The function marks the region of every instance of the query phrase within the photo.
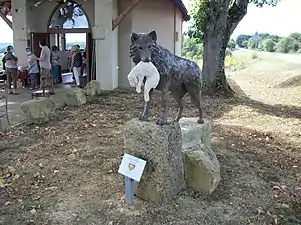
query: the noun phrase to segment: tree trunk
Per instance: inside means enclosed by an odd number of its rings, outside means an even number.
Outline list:
[[[229,1],[225,0],[223,4],[215,8],[219,8],[222,10],[216,11],[212,14],[208,15],[208,21],[211,22],[206,24],[206,31],[204,35],[204,43],[203,66],[203,93],[211,95],[220,94],[224,96],[232,96],[234,93],[227,82],[224,65],[225,61],[226,54],[226,50],[230,37],[240,21],[245,16],[247,12],[248,0],[236,0],[230,9],[228,10]]]
[[[221,94],[227,96],[233,94],[233,92],[227,82],[225,74],[224,64],[227,45],[228,41],[223,38],[219,37],[220,33],[208,35],[206,35],[204,39],[204,44],[203,67],[203,93],[211,95],[216,94]],[[228,39],[231,37],[227,38]]]

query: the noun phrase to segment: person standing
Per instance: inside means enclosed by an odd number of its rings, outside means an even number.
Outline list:
[[[79,79],[83,62],[81,53],[79,49],[75,44],[73,47],[72,45],[71,52],[72,55],[71,60],[71,66],[75,79],[76,83],[79,88],[80,84],[80,80]]]
[[[3,60],[5,64],[6,73],[7,77],[8,85],[8,90],[10,94],[16,94],[17,84],[18,67],[17,65],[18,59],[17,57],[13,55],[14,51],[13,46],[9,45],[7,48],[7,54],[5,55]],[[13,93],[11,90],[11,83],[13,83]]]
[[[27,68],[28,72],[28,77],[29,89],[32,90],[36,89],[37,85],[37,79],[39,71],[38,64],[38,57],[32,53],[31,49],[28,46],[26,49],[26,53],[28,57],[28,64]]]
[[[57,83],[59,82],[58,78],[60,73],[60,58],[58,54],[58,47],[56,46],[52,46],[51,59],[51,63],[52,67],[51,69],[53,81],[53,83]]]
[[[45,89],[46,84],[47,85],[49,89],[49,93],[52,94],[54,94],[53,80],[50,72],[51,70],[51,52],[50,50],[44,41],[40,41],[39,44],[39,45],[41,49],[40,57],[38,59],[40,62],[40,89]]]

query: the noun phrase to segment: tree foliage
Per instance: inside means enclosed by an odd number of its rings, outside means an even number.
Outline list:
[[[244,43],[244,42],[249,40],[252,36],[251,35],[247,35],[241,34],[243,35],[239,35],[236,39],[236,44],[240,47],[245,48],[243,47],[248,47],[242,43]]]
[[[190,0],[189,12],[192,18],[191,24],[187,33],[189,37],[197,39],[200,43],[203,38],[203,36],[206,31],[208,23],[211,23],[210,18],[218,8],[218,7],[223,6],[227,7],[228,11],[228,14],[233,14],[233,17],[238,17],[242,13],[238,7],[242,2],[253,3],[259,7],[263,7],[266,3],[266,5],[275,6],[281,0]],[[244,41],[244,40],[240,42],[242,43]]]
[[[228,94],[233,93],[227,82],[224,67],[227,48],[230,40],[230,37],[237,26],[242,19],[247,13],[248,4],[251,2],[255,4],[259,7],[261,7],[266,4],[275,6],[279,0],[190,0],[190,14],[192,17],[191,23],[187,33],[190,38],[194,38],[199,43],[204,43],[203,62],[203,92],[209,94],[218,93]]]
[[[280,39],[276,46],[276,51],[278,52],[285,53],[294,52],[298,51],[299,47],[299,46],[298,42],[294,39],[290,37],[285,37]]]
[[[289,35],[289,38],[291,38],[300,43],[301,41],[301,33],[299,33],[295,32],[297,33],[293,33]]]
[[[263,40],[262,45],[263,50],[267,52],[274,52],[275,50],[276,43],[270,38],[266,38],[268,39]]]

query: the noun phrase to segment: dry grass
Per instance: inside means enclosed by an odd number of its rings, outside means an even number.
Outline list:
[[[281,88],[277,86],[290,77],[298,74],[299,67],[274,61],[261,60],[243,69],[230,74],[232,86],[246,94],[231,99],[207,98],[202,102],[207,116],[213,120],[213,146],[218,156],[222,170],[222,181],[212,196],[207,197],[189,190],[184,191],[173,201],[166,205],[156,206],[137,199],[135,210],[130,208],[124,202],[124,184],[123,177],[117,173],[123,150],[123,126],[126,121],[139,115],[142,105],[142,97],[128,91],[117,91],[102,95],[96,103],[77,108],[67,108],[59,113],[59,117],[48,124],[41,126],[22,127],[3,134],[0,140],[1,181],[6,185],[0,189],[0,224],[10,225],[27,224],[90,224],[156,224],[247,225],[280,224],[296,225],[301,223],[300,191],[301,143],[301,112],[300,107],[301,93],[298,87]],[[197,112],[187,98],[184,116],[196,116]],[[170,116],[176,116],[175,102],[170,101]],[[153,113],[159,110],[157,96],[154,102]]]

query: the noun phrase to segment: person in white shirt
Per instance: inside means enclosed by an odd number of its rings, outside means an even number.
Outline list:
[[[45,42],[41,41],[39,43],[40,48],[42,49],[40,55],[41,56],[37,59],[40,61],[40,89],[44,89],[46,85],[49,89],[49,93],[52,94],[54,94],[53,80],[52,77],[50,70],[51,72],[51,52]]]

